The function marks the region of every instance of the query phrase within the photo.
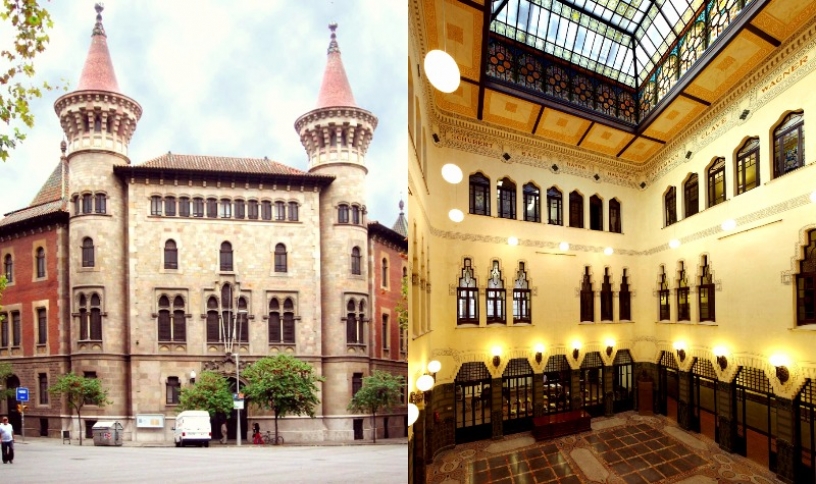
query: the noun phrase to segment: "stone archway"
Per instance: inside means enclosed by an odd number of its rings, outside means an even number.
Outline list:
[[[15,434],[22,435],[22,417],[17,408],[16,392],[7,398],[7,403],[9,422],[12,426]],[[20,379],[15,375],[11,375],[6,380],[6,389],[14,389],[20,386]]]

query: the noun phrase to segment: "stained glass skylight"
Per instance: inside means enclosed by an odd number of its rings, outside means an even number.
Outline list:
[[[727,25],[749,0],[650,0],[492,0],[491,31],[632,87],[638,87],[652,75],[664,57],[678,46],[678,37],[686,32],[692,22],[702,22],[707,25],[716,23],[715,17],[728,17],[722,25]],[[702,48],[693,46],[694,61],[716,36],[717,32],[704,37]],[[692,47],[684,46],[688,52]]]

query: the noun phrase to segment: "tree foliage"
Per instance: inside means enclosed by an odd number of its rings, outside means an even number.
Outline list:
[[[0,119],[9,129],[14,121],[19,121],[29,128],[33,128],[34,116],[30,109],[30,103],[33,99],[42,97],[42,89],[51,90],[55,88],[46,82],[39,83],[33,80],[35,75],[34,62],[35,57],[44,51],[49,40],[47,31],[54,26],[49,12],[41,5],[39,0],[4,0],[0,12],[0,29],[12,32],[14,37],[12,46],[0,49]],[[27,137],[19,126],[14,126],[12,134],[6,129],[0,130],[0,160],[6,161],[10,150],[14,148]]]
[[[76,411],[78,418],[80,429],[81,429],[81,411],[85,404],[95,405],[99,407],[103,407],[112,402],[107,399],[107,390],[102,388],[100,380],[83,376],[70,372],[59,377],[54,385],[49,387],[49,393],[58,398],[64,396],[71,412]],[[79,440],[81,446],[82,444],[82,431],[80,430],[79,435]]]
[[[272,409],[275,413],[275,434],[277,443],[278,429],[278,418],[287,415],[300,415],[305,414],[312,418],[315,417],[314,409],[320,402],[317,396],[318,388],[316,383],[326,381],[323,377],[316,375],[312,366],[288,355],[279,355],[272,357],[266,357],[247,367],[242,373],[248,382],[244,389],[245,395],[256,405],[264,409]]]
[[[374,437],[374,442],[376,442],[376,413],[380,411],[386,411],[400,404],[401,394],[404,384],[404,378],[400,375],[394,375],[384,371],[374,370],[371,376],[363,378],[363,383],[362,387],[353,397],[347,408],[350,411],[357,413],[370,413],[372,416],[372,426]]]
[[[6,388],[5,382],[7,382],[7,380],[13,373],[13,369],[11,363],[7,362],[0,362],[0,383],[2,386],[2,390],[0,390],[0,399],[6,399],[10,397],[14,397],[16,393],[16,389],[12,388]]]
[[[408,276],[402,277],[401,286],[401,297],[395,308],[395,311],[397,315],[400,331],[406,331],[408,328],[408,318],[409,314],[407,305],[408,287]]]
[[[210,371],[203,371],[196,379],[196,383],[189,387],[183,388],[180,393],[179,404],[176,410],[178,412],[186,410],[207,410],[212,418],[218,413],[229,414],[233,408],[233,398],[229,386],[229,381],[220,374]]]

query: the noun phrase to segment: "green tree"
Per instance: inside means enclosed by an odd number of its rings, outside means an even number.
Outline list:
[[[103,389],[100,381],[96,378],[89,378],[70,372],[59,377],[54,385],[49,387],[49,393],[58,398],[65,395],[70,411],[76,410],[80,429],[82,425],[81,422],[81,410],[85,404],[91,404],[99,407],[103,407],[112,402],[107,399],[107,390]],[[80,430],[79,435],[79,442],[82,446],[82,431]]]
[[[408,315],[409,315],[407,306],[408,284],[408,277],[406,276],[402,278],[401,285],[401,297],[395,308],[397,315],[400,331],[406,331],[408,327]]]
[[[0,365],[0,389],[0,399],[5,399],[14,395],[16,390],[5,388],[5,383],[7,379],[13,372],[11,363],[3,362]],[[0,301],[2,298],[2,293],[6,287],[7,281],[5,275],[0,275]],[[2,307],[0,303],[0,324],[3,320]]]
[[[400,404],[401,392],[404,385],[404,378],[400,375],[394,375],[384,371],[374,370],[371,376],[363,378],[363,386],[353,397],[347,408],[350,411],[357,413],[370,413],[372,416],[372,425],[374,442],[376,443],[376,413],[382,409],[382,411],[387,411]]]
[[[0,49],[0,58],[5,61],[0,68],[0,119],[8,126],[18,120],[29,128],[33,127],[34,116],[30,109],[30,103],[33,99],[42,97],[42,89],[51,90],[58,86],[52,86],[45,82],[40,83],[33,80],[35,75],[34,62],[35,57],[44,51],[49,40],[47,31],[54,26],[49,12],[41,5],[39,0],[4,0],[0,12],[0,29],[13,32],[14,41],[11,47]],[[5,128],[0,135],[0,160],[6,161],[9,156],[9,151],[25,139],[26,135],[18,126],[14,126],[12,135]],[[67,82],[63,88],[67,91]]]
[[[178,412],[186,410],[207,410],[212,418],[218,413],[229,414],[233,408],[233,397],[230,391],[228,380],[221,375],[211,371],[203,371],[196,379],[196,383],[189,387],[181,389],[179,400],[179,404],[176,410]]]
[[[273,357],[266,357],[247,367],[242,373],[248,383],[244,388],[244,393],[254,404],[263,409],[272,409],[275,414],[275,430],[276,444],[278,440],[278,418],[287,415],[298,415],[305,414],[312,418],[315,418],[314,409],[320,402],[317,396],[318,389],[316,383],[326,381],[323,377],[316,375],[312,366],[293,357],[286,355],[278,355]]]

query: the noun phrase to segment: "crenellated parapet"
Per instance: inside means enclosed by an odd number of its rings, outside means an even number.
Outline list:
[[[301,142],[309,155],[309,169],[323,164],[336,163],[354,163],[365,167],[365,157],[378,122],[376,116],[366,110],[354,107],[331,107],[316,109],[305,114],[296,121],[295,126],[300,136]]]
[[[67,155],[82,150],[108,150],[127,157],[129,144],[142,113],[142,108],[137,102],[126,96],[117,93],[97,91],[76,91],[60,97],[55,103],[55,108],[67,140]]]

